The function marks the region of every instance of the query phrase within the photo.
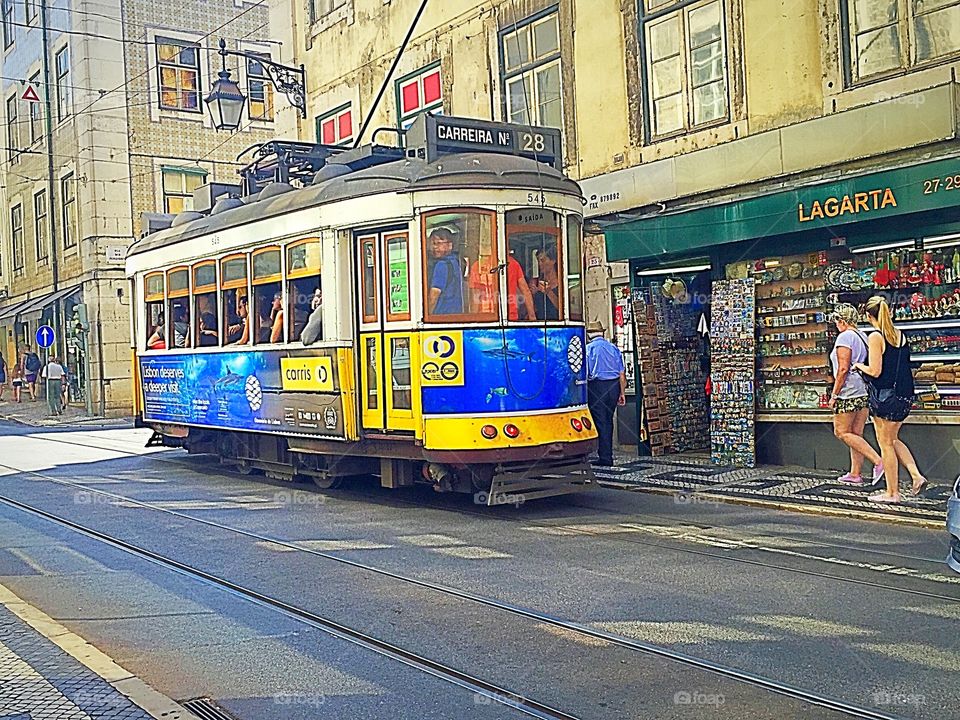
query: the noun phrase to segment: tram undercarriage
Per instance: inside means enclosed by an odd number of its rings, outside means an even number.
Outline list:
[[[271,478],[291,482],[309,480],[322,489],[338,488],[349,477],[378,475],[382,487],[393,489],[423,484],[432,486],[435,491],[473,494],[475,503],[490,506],[507,504],[519,505],[529,500],[577,492],[589,488],[595,479],[587,456],[591,442],[557,444],[537,447],[538,456],[519,459],[512,453],[471,452],[449,453],[431,453],[401,437],[384,436],[351,443],[164,425],[156,427],[147,445],[182,448],[193,454],[211,454],[244,475],[259,471]]]

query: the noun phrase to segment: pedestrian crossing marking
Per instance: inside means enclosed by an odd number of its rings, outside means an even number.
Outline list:
[[[512,557],[511,555],[495,550],[478,546],[458,546],[454,547],[449,547],[433,548],[433,552],[462,559],[480,560],[491,559],[503,559]]]
[[[465,545],[465,542],[457,538],[451,536],[440,534],[424,534],[418,535],[399,536],[398,540],[420,547],[438,547],[460,545]]]

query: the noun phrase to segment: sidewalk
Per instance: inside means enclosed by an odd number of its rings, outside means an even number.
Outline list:
[[[706,455],[674,455],[653,458],[618,454],[615,468],[594,468],[599,484],[609,487],[674,495],[679,504],[708,504],[712,502],[730,502],[820,514],[904,522],[937,529],[944,528],[947,501],[953,485],[928,485],[917,498],[909,494],[909,477],[901,478],[901,494],[904,501],[898,504],[877,504],[866,499],[869,495],[882,489],[882,485],[871,487],[854,487],[835,482],[839,473],[787,466],[761,466],[751,469],[714,466]]]
[[[128,418],[106,418],[99,416],[87,414],[83,408],[75,406],[67,407],[61,416],[53,416],[49,414],[46,402],[43,398],[39,398],[35,401],[29,400],[29,396],[20,403],[10,401],[9,388],[0,404],[0,420],[10,421],[36,427],[52,427],[65,425],[82,424],[90,426],[108,426],[129,425],[132,421]]]
[[[74,719],[89,720],[198,720],[195,716],[116,664],[101,652],[0,585],[0,718],[7,720]]]

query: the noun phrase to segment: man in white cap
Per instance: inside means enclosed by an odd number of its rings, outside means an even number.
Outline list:
[[[598,466],[613,466],[613,454],[612,450],[615,407],[625,405],[625,392],[626,386],[625,369],[622,354],[618,348],[604,337],[605,327],[598,321],[591,321],[586,328],[588,342],[586,352],[586,360],[588,387],[588,406],[598,432]]]

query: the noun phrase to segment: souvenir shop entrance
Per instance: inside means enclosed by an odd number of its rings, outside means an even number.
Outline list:
[[[714,461],[750,467],[753,463],[792,464],[813,468],[842,468],[848,461],[847,448],[833,437],[828,405],[832,375],[829,356],[836,334],[830,315],[839,302],[862,307],[872,294],[885,295],[911,344],[914,375],[919,394],[901,436],[914,450],[927,476],[955,479],[960,453],[955,443],[960,413],[960,193],[938,194],[925,176],[948,173],[954,187],[960,188],[960,159],[871,174],[724,205],[653,217],[605,229],[609,261],[629,258],[636,325],[641,426],[648,440],[646,451],[656,454],[712,445]],[[702,391],[709,371],[713,383],[709,404]],[[669,270],[669,264],[693,266],[698,269]],[[645,256],[630,257],[637,248],[644,248]],[[756,234],[769,227],[777,234]]]
[[[633,289],[631,293],[634,343],[636,352],[637,410],[641,453],[656,455],[709,451],[709,404],[707,379],[711,370],[708,332],[711,290],[710,264],[701,262],[674,268],[635,270]]]

